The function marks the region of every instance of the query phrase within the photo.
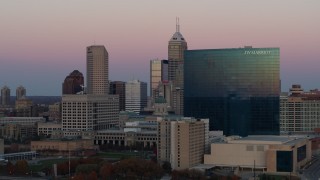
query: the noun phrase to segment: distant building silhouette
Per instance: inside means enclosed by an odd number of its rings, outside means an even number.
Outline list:
[[[4,86],[1,90],[1,105],[6,106],[10,105],[10,89],[6,86]]]
[[[158,92],[159,83],[163,81],[167,81],[168,79],[168,60],[164,60],[154,59],[155,60],[150,60],[150,97],[152,97],[152,103],[154,103],[154,101],[157,97],[158,95],[157,91]]]
[[[126,84],[125,91],[126,89],[126,111],[131,111],[135,112],[139,114],[147,105],[147,83],[143,82],[141,82],[138,80],[131,80],[133,81],[128,81]]]
[[[82,73],[77,70],[75,70],[66,77],[62,86],[63,86],[63,89],[62,94],[76,94],[82,91],[82,87],[80,86],[84,85],[84,78]]]
[[[114,81],[110,82],[110,88],[109,92],[110,94],[114,94],[115,96],[115,94],[119,95],[119,110],[121,111],[125,111],[125,82],[119,81]]]
[[[24,96],[26,96],[26,90],[23,86],[19,86],[16,90],[16,100],[18,100]]]

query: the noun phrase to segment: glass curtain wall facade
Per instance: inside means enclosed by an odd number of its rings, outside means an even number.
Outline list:
[[[228,49],[190,50],[185,51],[184,74],[184,116],[189,116],[199,118],[210,118],[210,130],[223,130],[225,135],[238,135],[242,136],[253,135],[275,135],[279,134],[279,98],[280,94],[279,65],[279,48],[258,48],[244,47],[246,48]]]

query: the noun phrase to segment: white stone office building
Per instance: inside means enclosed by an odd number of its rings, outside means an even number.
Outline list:
[[[87,94],[83,95],[62,95],[62,129],[64,132],[65,136],[79,136],[81,131],[91,131],[107,129],[118,125],[119,115],[119,99],[118,95],[92,95]]]

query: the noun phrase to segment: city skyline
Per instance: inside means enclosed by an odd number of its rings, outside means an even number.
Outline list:
[[[86,47],[92,45],[104,45],[109,53],[109,80],[114,81],[127,81],[135,79],[145,82],[149,82],[150,73],[149,65],[150,59],[168,59],[168,42],[176,30],[176,17],[180,17],[180,31],[188,43],[188,49],[211,49],[234,48],[249,46],[256,48],[271,47],[280,47],[280,69],[282,85],[282,91],[288,91],[292,84],[301,84],[305,90],[318,88],[317,68],[320,64],[317,57],[318,45],[320,41],[320,26],[317,22],[320,18],[318,9],[320,2],[313,0],[306,2],[294,0],[258,2],[245,0],[240,2],[234,1],[204,1],[200,2],[190,1],[165,1],[153,2],[141,0],[135,2],[127,1],[107,1],[109,2],[76,0],[64,1],[44,1],[32,0],[27,2],[15,0],[2,2],[0,8],[0,21],[2,22],[0,48],[0,87],[7,86],[12,90],[23,84],[29,95],[61,95],[61,84],[66,76],[75,69],[86,73]]]

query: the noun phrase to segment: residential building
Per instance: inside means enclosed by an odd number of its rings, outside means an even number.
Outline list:
[[[109,94],[109,74],[108,65],[109,67],[108,58],[108,53],[106,49],[103,45],[95,45],[87,47],[87,66],[86,64],[87,70],[87,94],[89,94],[104,95]]]
[[[128,81],[125,86],[126,95],[125,106],[126,111],[131,111],[135,112],[139,114],[147,105],[147,83],[139,81],[140,80],[131,80],[133,81]]]
[[[10,105],[10,89],[6,86],[4,86],[1,90],[1,104],[2,106],[6,106]]]
[[[84,78],[82,73],[77,70],[75,70],[69,74],[65,79],[62,86],[62,94],[75,94],[79,93],[83,91],[84,83]]]
[[[125,111],[125,101],[126,97],[125,95],[126,93],[125,88],[125,84],[127,83],[120,81],[111,81],[110,84],[110,88],[109,93],[112,94],[117,94],[119,97],[119,110],[121,111]]]
[[[305,133],[309,134],[314,132],[316,128],[320,128],[320,91],[316,89],[308,92],[304,92],[304,91],[301,87],[301,85],[295,84],[290,89],[289,93],[282,93],[280,97],[280,129],[281,133],[288,134],[298,134]]]
[[[205,153],[208,142],[209,119],[200,119],[186,118],[175,116],[177,117],[167,117],[163,119],[158,121],[158,131],[157,158],[160,163],[166,162],[170,162],[173,169],[181,170],[182,169],[190,168],[203,163],[203,156]]]
[[[238,135],[242,136],[253,135],[277,135],[280,133],[279,124],[279,112],[280,80],[279,78],[280,48],[254,48],[248,46],[243,48],[225,49],[186,50],[184,58],[184,116],[199,118],[210,118],[210,130],[223,130],[225,135]]]
[[[19,86],[16,90],[16,100],[18,100],[24,96],[26,96],[26,90],[23,86]]]

